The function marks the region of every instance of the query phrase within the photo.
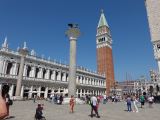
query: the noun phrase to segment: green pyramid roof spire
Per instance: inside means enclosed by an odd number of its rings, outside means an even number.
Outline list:
[[[104,14],[103,9],[101,11],[100,21],[99,19],[98,27],[105,26],[109,27]]]

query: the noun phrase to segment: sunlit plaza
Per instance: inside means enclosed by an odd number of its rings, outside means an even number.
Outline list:
[[[72,0],[68,1],[51,1],[43,2],[39,0],[35,1],[30,0],[22,2],[9,2],[3,1],[0,5],[0,16],[5,19],[0,19],[0,45],[1,43],[0,52],[0,119],[21,120],[35,120],[35,112],[38,120],[43,120],[38,118],[38,116],[42,117],[42,112],[46,120],[89,120],[93,119],[110,120],[160,120],[160,28],[160,0],[137,0],[131,1],[123,0],[119,3],[111,0],[106,1],[109,3],[94,1],[76,1]],[[1,115],[2,109],[4,113]],[[95,114],[92,113],[94,109]],[[141,106],[145,102],[143,107]]]
[[[149,108],[148,105],[148,103],[145,104],[144,108],[139,108],[139,112],[138,113],[134,112],[127,112],[127,107],[125,103],[126,102],[121,102],[115,103],[109,102],[106,104],[100,104],[99,111],[100,116],[101,118],[92,117],[94,118],[89,117],[91,109],[90,105],[86,104],[82,105],[76,105],[75,107],[75,111],[74,113],[70,113],[69,110],[69,105],[59,105],[51,103],[47,101],[37,101],[37,103],[33,103],[33,102],[31,99],[30,101],[26,101],[14,102],[13,106],[10,107],[10,114],[12,118],[9,120],[33,120],[34,118],[35,111],[38,103],[44,104],[44,109],[43,114],[47,120],[92,120],[98,119],[105,120],[149,120],[159,120],[160,106],[160,104],[153,104],[153,108]]]

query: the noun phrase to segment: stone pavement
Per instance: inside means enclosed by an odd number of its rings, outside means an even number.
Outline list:
[[[102,104],[100,104],[99,111],[101,118],[92,117],[94,118],[92,118],[88,115],[90,115],[90,106],[88,105],[76,105],[75,108],[75,112],[73,113],[69,113],[69,105],[59,105],[51,104],[50,102],[46,101],[39,101],[36,103],[33,103],[33,101],[15,101],[13,105],[10,108],[10,115],[15,117],[8,119],[9,120],[34,120],[35,108],[36,110],[37,103],[40,103],[44,104],[44,115],[46,118],[46,120],[94,120],[98,119],[103,120],[160,120],[160,104],[155,104],[154,103],[153,108],[148,108],[148,104],[147,103],[143,109],[139,108],[139,113],[130,112],[124,111],[126,110],[126,106],[124,102],[114,103],[108,103],[104,105]]]

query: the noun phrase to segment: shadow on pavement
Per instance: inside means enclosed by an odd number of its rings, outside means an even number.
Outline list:
[[[6,118],[3,120],[15,118],[15,116],[10,116]]]

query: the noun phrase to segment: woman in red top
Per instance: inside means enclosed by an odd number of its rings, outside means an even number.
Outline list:
[[[74,112],[74,108],[75,100],[73,95],[71,95],[70,104],[70,112],[73,113]]]

